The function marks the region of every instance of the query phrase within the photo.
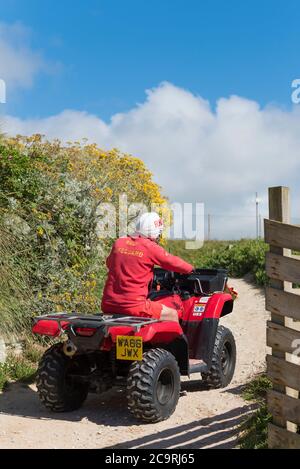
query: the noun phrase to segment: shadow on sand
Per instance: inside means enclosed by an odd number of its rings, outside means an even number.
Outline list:
[[[100,396],[91,394],[80,410],[66,413],[52,413],[43,408],[39,401],[37,394],[29,385],[20,383],[12,383],[4,393],[0,394],[0,414],[20,416],[26,418],[59,420],[79,422],[84,418],[96,424],[111,427],[124,427],[145,425],[145,423],[137,421],[128,413],[124,389],[114,389]],[[215,415],[213,417],[205,418],[159,431],[131,440],[124,441],[113,448],[175,448],[202,448],[208,446],[212,448],[233,448],[236,444],[236,428],[255,407],[252,405],[246,405],[226,412]],[[182,383],[181,400],[187,393],[208,390],[202,381],[186,381]],[[238,385],[237,387],[222,391],[240,395],[243,387]]]

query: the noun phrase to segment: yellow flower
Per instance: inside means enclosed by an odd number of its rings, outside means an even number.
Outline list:
[[[38,236],[42,237],[44,233],[44,231],[42,227],[39,227],[38,226],[37,231]]]
[[[66,301],[70,302],[71,300],[71,294],[69,292],[65,292],[64,295]]]

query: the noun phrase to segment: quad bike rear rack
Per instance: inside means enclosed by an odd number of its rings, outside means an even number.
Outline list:
[[[93,315],[82,315],[75,313],[70,313],[60,312],[47,314],[33,317],[33,321],[35,325],[39,320],[49,320],[57,322],[59,326],[60,331],[64,332],[61,322],[67,322],[71,325],[75,323],[77,324],[81,322],[87,325],[91,326],[95,325],[103,327],[105,331],[105,335],[107,335],[109,327],[118,326],[125,326],[132,327],[135,331],[139,332],[142,327],[153,323],[162,322],[158,319],[154,319],[143,317],[136,318],[132,316],[116,315],[97,314]]]

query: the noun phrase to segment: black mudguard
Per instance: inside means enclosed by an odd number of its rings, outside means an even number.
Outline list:
[[[189,373],[189,363],[188,342],[186,337],[184,334],[176,339],[165,348],[170,351],[175,357],[178,363],[179,368],[182,375],[188,375]]]
[[[181,324],[187,338],[189,346],[189,357],[193,359],[203,360],[207,365],[209,369],[211,366],[213,352],[219,320],[218,318],[205,318],[201,321],[191,321]]]

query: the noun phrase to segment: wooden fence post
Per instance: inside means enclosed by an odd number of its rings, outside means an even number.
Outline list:
[[[288,224],[290,223],[290,192],[288,187],[279,186],[269,188],[269,219],[281,222]],[[290,250],[285,248],[275,246],[270,243],[269,249],[271,253],[287,256],[291,255],[290,254]],[[284,282],[280,280],[270,279],[270,285],[274,288],[280,289],[281,290],[288,289],[290,285],[288,282]],[[284,317],[272,313],[271,318],[273,322],[284,325]]]
[[[278,186],[280,187],[272,187],[268,189],[269,201],[269,219],[285,223],[290,223],[290,193],[288,187]],[[271,253],[282,255],[289,255],[288,249],[271,245],[270,244],[269,249]],[[270,286],[280,290],[285,290],[285,282],[277,279],[270,279]],[[271,321],[283,326],[285,325],[285,320],[284,316],[278,315],[272,312],[271,315]],[[286,420],[278,416],[273,418],[273,423],[280,427],[286,428]],[[285,359],[285,353],[273,347],[272,350],[272,355],[276,357]],[[273,389],[285,394],[286,390],[284,385],[277,384],[273,384]]]

